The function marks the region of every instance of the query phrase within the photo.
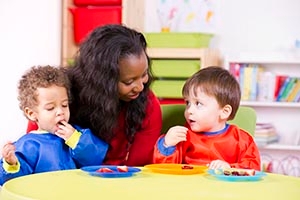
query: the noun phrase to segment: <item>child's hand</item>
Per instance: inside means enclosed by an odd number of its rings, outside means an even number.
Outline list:
[[[69,123],[65,121],[61,121],[60,123],[62,124],[58,126],[60,128],[53,134],[55,134],[59,137],[65,140],[65,141],[69,139],[74,132],[75,130]]]
[[[18,160],[17,159],[16,155],[15,154],[15,147],[13,143],[11,142],[7,142],[4,146],[2,150],[2,156],[5,161],[9,164],[12,165],[16,165]]]
[[[186,141],[186,136],[188,129],[186,127],[182,126],[174,126],[169,129],[165,137],[165,141],[164,146],[167,147],[174,146],[178,143],[182,141]]]
[[[219,169],[230,168],[229,162],[228,164],[227,162],[220,160],[214,160],[208,165],[209,167],[209,169]]]

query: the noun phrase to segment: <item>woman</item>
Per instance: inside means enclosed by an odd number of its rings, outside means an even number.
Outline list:
[[[120,25],[106,25],[93,30],[90,34],[80,46],[79,51],[76,57],[74,66],[68,68],[67,73],[70,79],[72,87],[71,89],[72,99],[70,107],[71,113],[70,124],[77,124],[83,128],[90,128],[94,134],[110,145],[104,160],[103,164],[137,166],[141,166],[152,163],[153,147],[160,134],[162,123],[160,105],[158,100],[149,87],[152,80],[152,76],[150,68],[150,61],[146,51],[146,40],[142,34],[130,28]]]

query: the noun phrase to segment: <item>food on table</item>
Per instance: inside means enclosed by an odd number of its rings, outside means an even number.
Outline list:
[[[115,172],[111,169],[106,167],[102,167],[98,169],[97,172],[106,173],[110,173]]]
[[[125,166],[115,166],[110,168],[108,167],[101,167],[97,170],[95,171],[99,172],[104,173],[121,172],[128,172],[128,167],[124,165]]]
[[[186,169],[193,169],[195,167],[188,165],[183,165],[181,168],[185,170]]]
[[[128,172],[128,167],[126,166],[117,166],[117,170],[120,172]]]
[[[255,170],[253,169],[249,169],[233,168],[225,168],[227,169],[223,169],[223,174],[227,176],[254,176],[255,174]]]

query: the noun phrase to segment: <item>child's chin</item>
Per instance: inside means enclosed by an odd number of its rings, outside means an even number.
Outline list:
[[[52,133],[53,133],[57,132],[60,128],[57,126],[53,129]]]
[[[198,128],[192,128],[191,126],[191,130],[194,132],[203,132]]]

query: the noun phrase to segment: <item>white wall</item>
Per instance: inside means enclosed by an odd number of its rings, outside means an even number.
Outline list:
[[[222,52],[229,53],[243,51],[277,51],[284,50],[282,51],[290,50],[293,46],[296,39],[300,39],[300,11],[299,13],[300,4],[300,0],[274,0],[270,1],[266,0],[227,0],[225,1],[218,1],[220,4],[218,8],[219,14],[215,40],[213,45],[221,49]]]
[[[0,119],[0,151],[4,142],[8,140],[13,140],[25,133],[27,121],[19,109],[17,99],[17,83],[24,71],[34,65],[43,65],[47,64],[56,65],[60,64],[60,43],[61,33],[60,29],[61,17],[61,0],[0,0],[0,58],[2,74],[0,81],[1,100],[0,107],[1,112]]]
[[[300,0],[274,0],[270,1],[266,0],[216,0],[208,0],[212,3],[212,7],[215,13],[213,24],[215,35],[211,42],[210,47],[215,47],[221,50],[222,54],[230,54],[242,51],[274,51],[289,50],[293,48],[296,39],[300,39],[300,25],[299,27],[300,14],[299,10],[300,6]],[[160,31],[160,21],[157,12],[157,2],[161,0],[146,0],[146,9],[145,32],[156,32]],[[201,23],[193,25],[200,26],[210,32],[212,31]],[[202,10],[199,8],[189,8],[187,9]],[[201,5],[205,5],[204,0],[197,0],[202,1]],[[174,2],[179,2],[178,0],[174,0]]]
[[[0,0],[0,55],[1,67],[3,74],[0,80],[1,101],[0,106],[1,113],[0,118],[0,146],[8,139],[13,140],[24,134],[26,126],[26,119],[19,110],[16,91],[17,83],[22,73],[28,68],[33,65],[42,65],[47,64],[58,65],[60,62],[61,48],[60,50],[61,18],[61,0]],[[270,1],[252,0],[229,0],[223,1],[215,0],[218,4],[216,35],[212,42],[211,46],[220,49],[223,54],[242,51],[255,51],[286,50],[291,48],[295,39],[300,37],[300,28],[299,24],[300,18],[300,0],[274,0]]]

